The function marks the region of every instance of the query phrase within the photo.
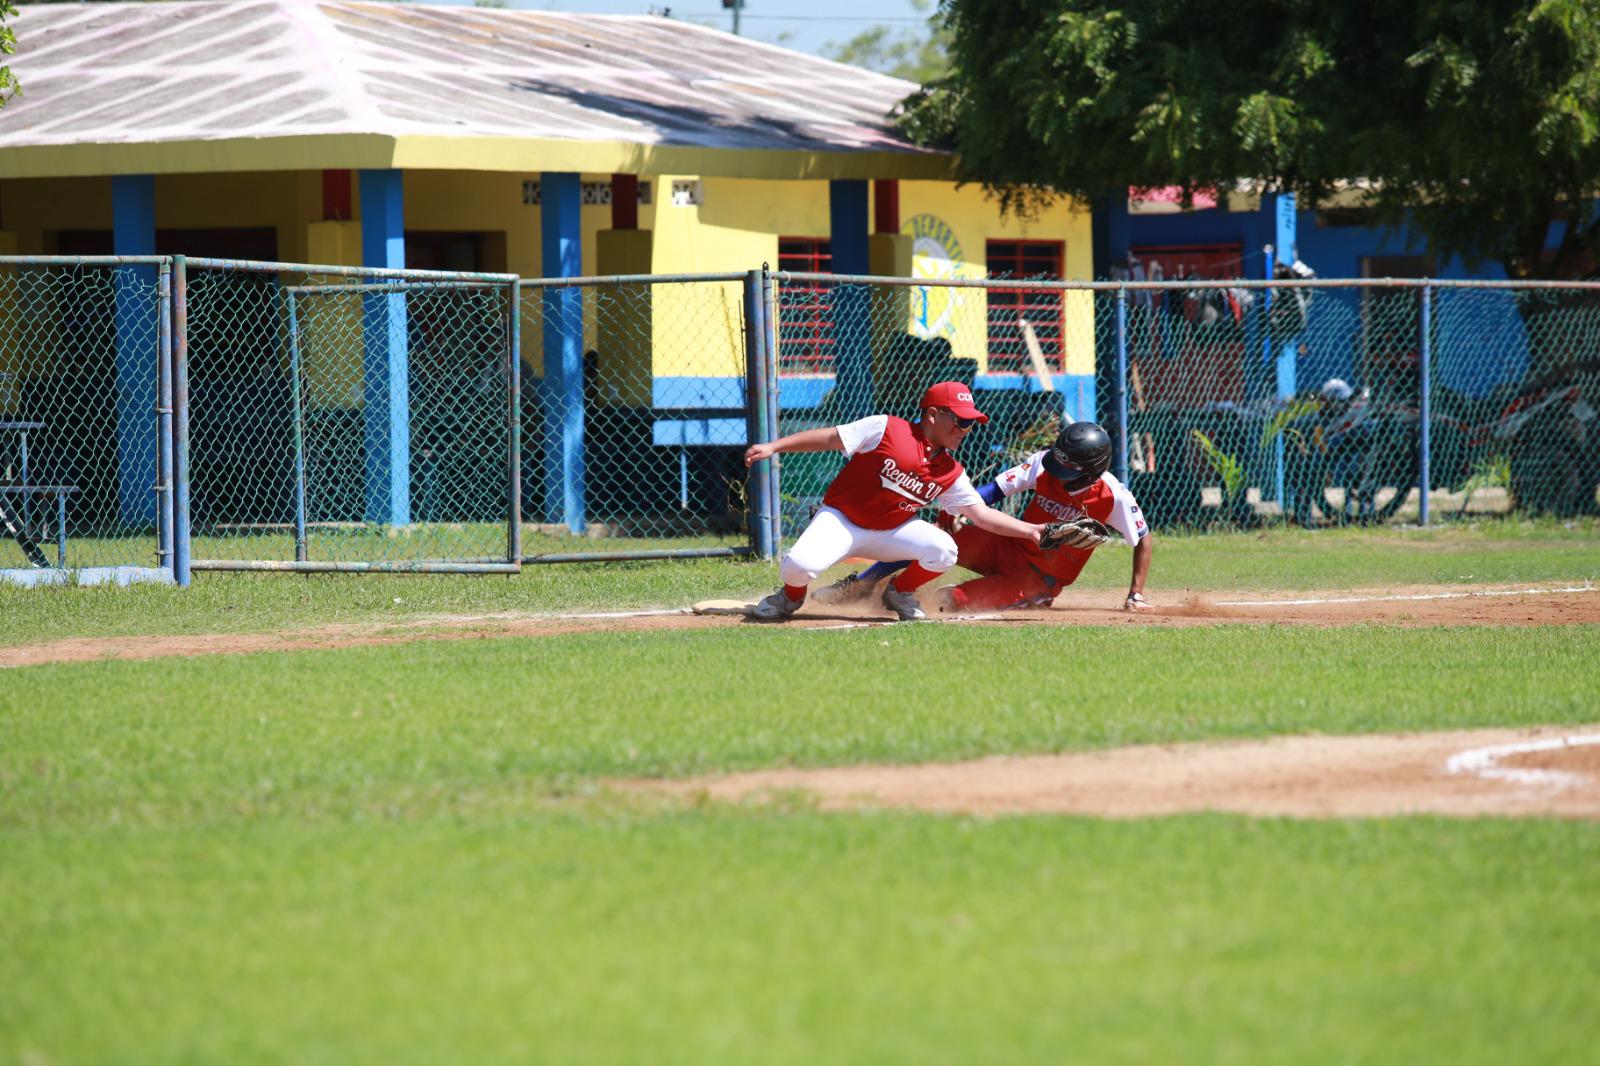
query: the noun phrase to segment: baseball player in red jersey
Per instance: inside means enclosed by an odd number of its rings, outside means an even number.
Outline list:
[[[830,485],[812,521],[781,561],[782,588],[755,605],[753,617],[771,622],[789,618],[803,605],[809,585],[824,571],[849,555],[902,563],[905,571],[891,580],[882,593],[882,603],[903,622],[926,618],[914,591],[954,565],[959,551],[951,534],[915,516],[922,508],[936,505],[995,535],[1036,543],[1045,524],[1023,522],[987,506],[952,453],[975,424],[988,420],[975,406],[969,386],[959,382],[943,382],[929,387],[921,401],[922,421],[915,423],[889,415],[877,415],[843,425],[806,431],[749,447],[744,455],[747,466],[781,452],[842,450],[850,459]]]
[[[1022,517],[1025,522],[1069,521],[1086,515],[1108,525],[1133,546],[1132,578],[1124,609],[1141,611],[1150,607],[1143,594],[1153,548],[1148,527],[1131,492],[1109,472],[1112,442],[1103,428],[1088,421],[1066,426],[1051,446],[1001,474],[978,491],[990,505],[1026,489],[1035,493]],[[970,526],[957,531],[958,565],[982,576],[943,590],[942,610],[989,609],[1023,606],[1048,606],[1062,589],[1075,581],[1094,549],[1064,547],[1046,551],[1023,541],[997,538],[980,527]],[[878,563],[859,575],[850,575],[826,589],[819,598],[832,603],[858,599],[903,564]]]

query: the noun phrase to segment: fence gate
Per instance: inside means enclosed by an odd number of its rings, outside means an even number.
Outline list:
[[[23,584],[169,581],[173,579],[172,407],[170,306],[171,260],[158,257],[36,257],[0,257],[0,578]]]
[[[521,350],[528,372],[524,397],[523,497],[527,524],[523,563],[540,563],[745,555],[770,552],[770,507],[764,470],[746,471],[742,456],[749,443],[768,438],[767,353],[760,273],[523,280]]]
[[[185,269],[189,490],[194,570],[514,572],[520,569],[515,278],[509,277],[188,259]]]

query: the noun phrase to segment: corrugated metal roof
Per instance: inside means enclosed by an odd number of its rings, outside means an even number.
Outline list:
[[[924,171],[948,166],[946,158],[914,148],[895,132],[888,115],[914,84],[672,19],[416,5],[296,0],[227,0],[216,2],[23,5],[14,23],[19,47],[11,63],[25,90],[0,113],[0,173],[19,173],[16,150],[93,145],[109,150],[86,158],[150,161],[152,145],[212,145],[207,169],[228,169],[223,142],[285,140],[303,165],[307,142],[337,150],[338,138],[379,137],[396,142],[395,165],[482,166],[491,156],[518,170],[516,145],[606,145],[629,170],[681,164],[706,151],[765,155],[765,171],[784,170],[768,153],[779,152],[802,170],[817,171],[817,153],[869,153],[891,168],[896,156]],[[478,149],[478,162],[451,155],[450,142]],[[725,161],[705,172],[741,173],[738,163]],[[260,163],[258,152],[239,154],[240,169]],[[137,157],[108,149],[129,145],[147,146]],[[397,150],[408,139],[423,149]],[[696,149],[693,157],[662,149]]]

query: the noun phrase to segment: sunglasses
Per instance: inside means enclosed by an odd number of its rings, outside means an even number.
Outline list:
[[[958,428],[962,430],[970,430],[980,421],[976,418],[962,417],[947,409],[942,409],[954,424]]]

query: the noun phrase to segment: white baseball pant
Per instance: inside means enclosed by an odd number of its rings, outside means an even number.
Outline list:
[[[818,510],[807,528],[783,557],[780,567],[781,580],[787,585],[808,586],[823,572],[846,557],[855,556],[880,561],[914,560],[929,571],[941,573],[956,565],[957,547],[953,538],[935,525],[915,518],[891,530],[876,530],[860,527],[834,508],[825,505]]]

